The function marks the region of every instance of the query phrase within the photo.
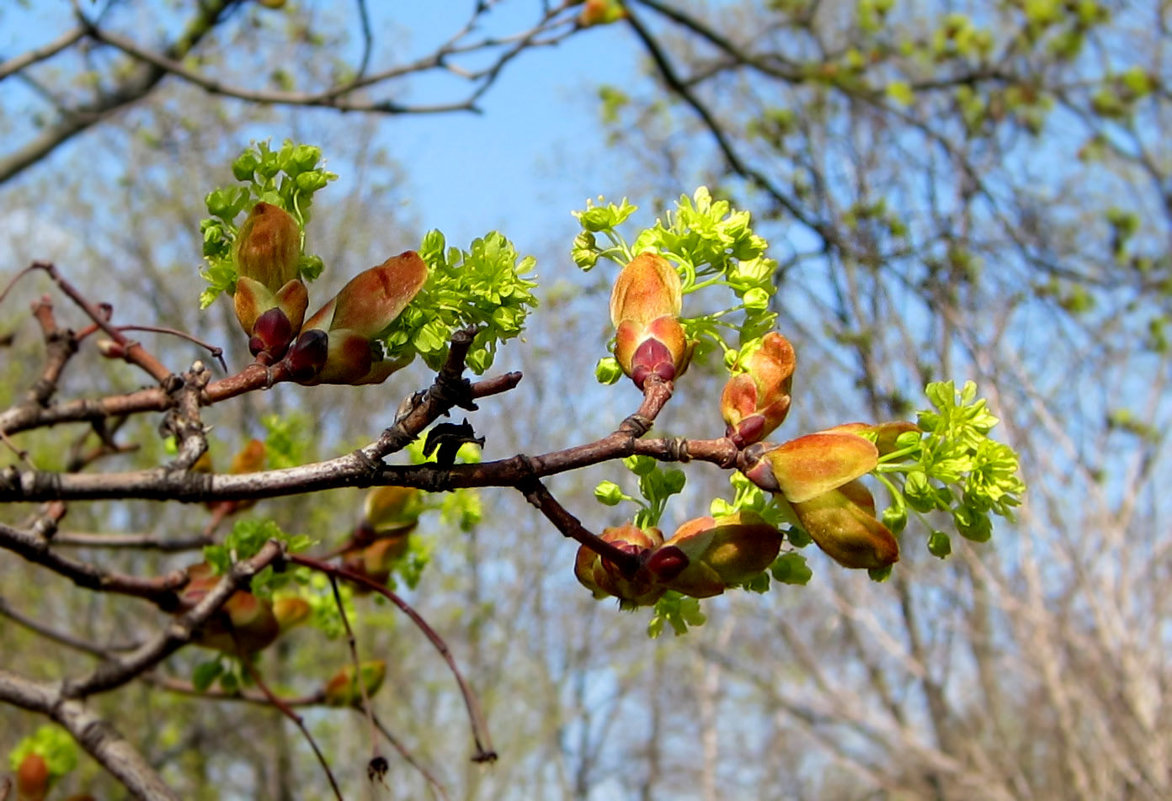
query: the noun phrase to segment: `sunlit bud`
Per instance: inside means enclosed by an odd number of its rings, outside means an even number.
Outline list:
[[[238,277],[254,280],[274,293],[289,282],[298,277],[298,264],[301,248],[301,231],[294,218],[278,206],[262,202],[256,205],[242,224],[234,247],[234,256]]]
[[[579,16],[579,24],[583,27],[588,27],[596,25],[613,23],[625,17],[627,13],[620,0],[586,0]]]
[[[273,600],[273,612],[278,624],[281,633],[307,621],[312,611],[310,604],[305,599],[297,597],[284,597]]]
[[[652,252],[644,252],[631,261],[620,273],[613,288],[610,304],[611,320],[616,329],[615,357],[626,374],[642,389],[647,378],[653,374],[669,381],[684,373],[691,355],[691,347],[678,320],[681,309],[681,284],[678,274],[666,259]]]
[[[877,465],[879,453],[875,445],[865,438],[852,433],[821,432],[803,436],[780,445],[757,443],[745,449],[746,467],[742,472],[762,490],[781,494],[791,502],[802,502],[837,488],[871,471]]]
[[[780,551],[783,535],[753,512],[743,511],[729,516],[700,518],[684,523],[648,562],[648,569],[654,573],[655,556],[677,549],[687,562],[684,569],[674,576],[658,576],[668,588],[698,598],[720,594],[728,587],[742,584],[768,568]]]
[[[875,439],[875,443],[879,454],[883,456],[897,450],[897,439],[902,435],[909,432],[920,432],[920,428],[911,422],[901,421],[891,421],[877,424],[870,424],[858,422],[842,424],[826,430],[822,433],[851,433],[860,435],[867,434]]]
[[[578,549],[575,564],[575,575],[581,584],[592,591],[596,598],[615,596],[627,604],[639,606],[653,604],[665,591],[665,587],[656,583],[646,570],[641,569],[630,577],[624,576],[616,565],[585,546]],[[606,529],[600,534],[601,539],[644,561],[663,542],[662,534],[658,528],[642,529],[631,524]]]
[[[305,379],[296,379],[304,383],[366,384],[382,382],[392,373],[406,365],[408,361],[384,359],[380,347],[374,342],[384,333],[426,282],[428,275],[426,263],[414,251],[408,251],[356,276],[336,296],[304,323],[305,330],[321,330],[328,335],[326,358],[319,372]]]
[[[367,494],[364,501],[363,526],[369,529],[375,535],[408,529],[414,526],[422,510],[421,502],[422,494],[420,490],[409,487],[383,486],[371,489]]]
[[[343,557],[342,566],[347,569],[362,576],[379,585],[385,585],[395,565],[408,550],[410,536],[406,532],[381,538],[363,548],[347,552]],[[368,588],[355,584],[354,589],[358,593],[368,592]]]
[[[367,699],[372,698],[382,686],[386,673],[386,663],[382,660],[363,661],[359,664],[356,678],[354,664],[348,664],[337,672],[325,685],[324,694],[326,703],[332,706],[347,707],[362,703],[364,689]]]
[[[243,590],[237,590],[200,630],[194,640],[197,644],[233,655],[253,653],[270,646],[281,631],[271,603]],[[187,568],[189,581],[180,594],[181,612],[185,612],[198,604],[222,578],[213,574],[211,566],[205,562]]]
[[[794,350],[786,338],[775,332],[770,332],[756,345],[742,350],[735,368],[744,371],[736,374],[727,382],[721,396],[721,410],[727,426],[726,435],[740,448],[763,439],[783,422],[789,412],[792,377],[796,362]]]
[[[870,492],[859,481],[852,481],[836,489],[805,501],[790,503],[800,524],[823,551],[845,567],[861,569],[877,569],[893,564],[899,560],[899,548],[895,536],[874,516],[875,506]]]
[[[318,328],[330,333],[340,330],[347,330],[367,340],[379,338],[424,285],[428,276],[427,264],[413,251],[407,251],[399,255],[388,259],[383,264],[360,273],[343,287],[338,294],[303,324],[308,328]]]
[[[282,356],[293,338],[301,328],[308,302],[308,292],[303,282],[297,277],[273,292],[258,281],[246,277],[238,278],[234,299],[234,308],[242,329],[250,336],[249,347],[254,356],[266,355],[265,363],[272,363]]]
[[[48,794],[51,778],[50,772],[47,762],[41,755],[29,752],[22,760],[17,770],[17,801],[44,801]]]

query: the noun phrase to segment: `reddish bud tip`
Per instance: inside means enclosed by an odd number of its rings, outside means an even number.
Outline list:
[[[309,329],[301,333],[297,340],[287,353],[284,360],[293,379],[299,382],[309,381],[316,377],[325,364],[328,354],[329,337],[325,332],[319,329]]]

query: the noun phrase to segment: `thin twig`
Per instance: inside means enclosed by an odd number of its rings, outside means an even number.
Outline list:
[[[272,705],[295,724],[307,741],[323,769],[338,801],[344,801],[341,791],[325,757],[311,734],[305,725],[302,716],[298,714],[281,699],[270,690],[255,667],[247,657],[241,656],[239,661],[252,680]]]
[[[403,611],[438,651],[456,680],[464,700],[470,719],[473,736],[477,751],[472,759],[476,762],[491,762],[496,760],[497,756],[491,745],[486,723],[479,702],[458,668],[446,643],[432,627],[402,598],[385,586],[353,571],[300,554],[290,554],[289,561],[323,573],[328,576],[334,576],[367,588],[382,595]]]

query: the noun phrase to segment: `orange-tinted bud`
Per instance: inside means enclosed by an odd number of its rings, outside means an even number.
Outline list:
[[[592,591],[596,598],[615,596],[627,604],[639,606],[653,604],[665,591],[646,570],[641,569],[632,576],[624,576],[615,564],[583,545],[578,550],[575,563],[575,575],[581,584]],[[644,561],[663,542],[662,534],[658,528],[644,529],[628,524],[623,526],[605,529],[600,535],[601,539]]]
[[[301,328],[308,302],[308,292],[303,282],[295,278],[274,293],[258,281],[244,277],[238,279],[234,300],[236,314],[242,328],[250,336],[249,347],[252,354],[268,364],[279,360]]]
[[[786,338],[774,331],[765,336],[757,346],[742,350],[736,368],[745,371],[732,376],[722,392],[721,407],[723,417],[727,425],[726,434],[740,448],[763,439],[783,422],[790,408],[792,377],[796,363],[794,350]]]
[[[359,704],[363,698],[363,688],[367,698],[372,698],[382,686],[386,673],[386,663],[382,660],[363,661],[359,664],[356,678],[353,664],[349,664],[338,671],[325,685],[324,694],[326,703],[332,706],[347,707]]]
[[[421,499],[423,494],[417,488],[390,486],[375,487],[367,493],[364,503],[363,525],[376,535],[389,533],[414,526],[422,510]]]
[[[748,467],[742,472],[763,490],[781,494],[792,503],[805,501],[835,489],[871,471],[877,465],[879,453],[875,445],[865,438],[852,433],[821,432],[803,436],[780,445],[757,443],[744,450]]]
[[[342,566],[380,585],[386,584],[395,564],[407,552],[409,544],[408,534],[404,532],[379,539],[364,548],[347,552],[343,557]],[[361,585],[355,585],[354,590],[359,593],[369,592],[367,588]]]
[[[254,207],[240,228],[234,250],[234,256],[238,277],[250,279],[259,283],[273,293],[298,276],[298,262],[301,250],[301,231],[295,219],[278,206],[261,202]]]
[[[627,16],[626,10],[620,0],[586,0],[579,16],[579,24],[583,27],[588,27],[596,25],[613,23]]]
[[[870,492],[859,481],[852,481],[836,489],[805,501],[791,503],[792,509],[801,525],[820,548],[844,567],[860,569],[877,569],[893,564],[899,560],[899,544],[890,531],[874,516],[875,506]]]
[[[197,644],[233,655],[239,655],[257,652],[271,645],[280,633],[280,627],[271,603],[243,590],[237,590],[207,622],[193,641]],[[180,593],[181,611],[186,611],[197,605],[222,578],[213,574],[211,566],[205,562],[187,568],[189,582]]]
[[[310,604],[304,598],[294,597],[284,597],[273,600],[273,612],[278,624],[281,633],[307,621],[312,611]]]
[[[384,334],[398,316],[424,285],[428,276],[427,264],[414,251],[407,251],[361,273],[344,286],[336,296],[304,323],[305,330],[320,330],[328,336],[325,359],[319,371],[307,379],[296,379],[304,383],[368,384],[379,383],[408,362],[401,360],[386,360],[373,342]]]
[[[249,440],[233,457],[228,471],[232,474],[243,474],[257,472],[264,468],[266,453],[266,448],[264,443],[254,438]]]
[[[610,304],[611,321],[616,328],[615,357],[625,373],[642,389],[647,378],[653,374],[670,381],[685,371],[691,355],[691,347],[678,320],[681,309],[681,283],[677,272],[666,259],[652,252],[644,252],[631,261],[620,273],[613,288]]]
[[[306,328],[317,328],[329,332],[347,330],[367,340],[378,338],[384,332],[424,285],[428,276],[427,264],[413,251],[408,251],[388,259],[383,264],[362,272],[345,285],[339,293],[305,323]]]
[[[43,801],[47,796],[51,779],[49,767],[46,761],[41,755],[34,753],[28,753],[21,762],[17,770],[17,795],[18,801]]]
[[[667,588],[698,598],[720,594],[728,587],[742,584],[765,570],[777,558],[782,541],[781,533],[754,513],[745,511],[719,518],[705,517],[686,522],[655,554],[675,548],[684,557],[687,566],[675,576],[663,576],[661,580]],[[650,570],[657,560],[653,556],[648,565]]]

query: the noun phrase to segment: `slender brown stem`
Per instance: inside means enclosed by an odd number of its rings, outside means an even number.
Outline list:
[[[288,559],[295,564],[299,564],[329,576],[334,576],[367,588],[384,596],[403,612],[427,638],[440,654],[452,673],[461,691],[470,719],[473,736],[477,751],[472,759],[476,762],[491,762],[496,760],[497,756],[491,745],[486,722],[478,700],[458,668],[446,643],[432,627],[408,604],[398,595],[379,583],[345,568],[333,565],[314,558],[299,554],[291,554]]]

